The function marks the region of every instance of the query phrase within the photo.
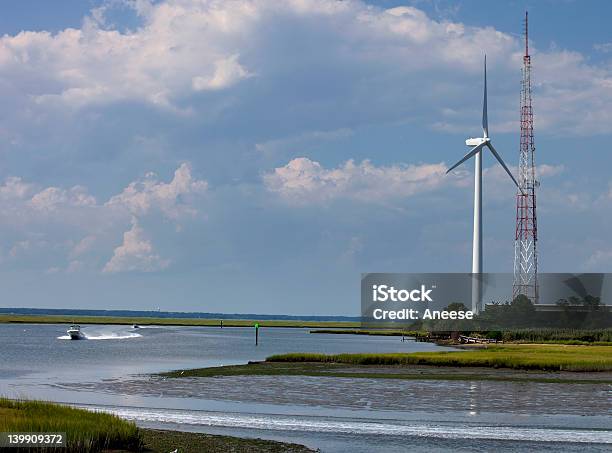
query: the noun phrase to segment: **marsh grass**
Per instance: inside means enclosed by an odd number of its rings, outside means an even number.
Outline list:
[[[168,452],[177,449],[182,453],[204,453],[249,452],[256,451],[264,453],[306,453],[314,451],[302,445],[257,439],[245,439],[227,436],[211,435],[198,433],[145,429],[138,429],[134,423],[123,420],[111,414],[93,412],[48,402],[12,400],[0,397],[0,432],[66,432],[67,448],[38,448],[0,449],[2,451],[49,453],[54,452],[69,453],[118,452]]]
[[[116,449],[131,451],[140,451],[143,446],[142,436],[135,424],[121,419],[113,415],[94,412],[46,402],[13,400],[5,398],[0,398],[0,432],[66,432],[67,448],[63,449],[32,449],[28,451],[58,451],[74,453],[89,452],[98,452],[103,450]]]
[[[423,352],[403,353],[336,354],[332,355],[309,353],[295,353],[276,355],[266,358],[267,362],[317,362],[338,363],[360,365],[423,365],[465,367],[483,367],[554,371],[612,371],[612,347],[604,346],[517,344],[497,346],[498,345],[464,351]]]
[[[562,344],[579,344],[612,345],[612,329],[518,329],[505,331],[501,333],[501,338],[507,342],[518,342],[533,343],[542,342]]]
[[[450,374],[445,367],[419,366],[374,366],[324,362],[252,362],[246,365],[233,365],[217,367],[185,370],[179,370],[160,374],[164,378],[208,378],[224,376],[302,376],[352,378],[418,380],[487,381],[495,381],[530,382],[572,384],[612,384],[612,379],[607,378],[606,374],[592,373],[577,373],[565,374],[535,371],[512,370],[499,368],[495,369],[472,368],[464,367],[459,371],[455,369]]]
[[[404,330],[392,330],[378,329],[374,330],[354,329],[319,329],[315,330],[311,330],[310,333],[315,334],[351,334],[360,335],[383,336],[403,336],[408,337],[423,336],[427,336],[428,332],[426,331]]]

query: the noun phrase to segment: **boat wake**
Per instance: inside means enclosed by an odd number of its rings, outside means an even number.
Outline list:
[[[116,334],[96,335],[90,335],[84,334],[88,340],[115,340],[135,338],[142,337],[142,335],[137,333],[129,333],[125,334],[121,333]]]
[[[142,335],[135,333],[121,333],[103,334],[99,334],[99,335],[83,333],[84,339],[89,340],[119,340],[135,338],[142,337]],[[58,336],[57,339],[62,340],[71,340],[71,337],[68,335]]]

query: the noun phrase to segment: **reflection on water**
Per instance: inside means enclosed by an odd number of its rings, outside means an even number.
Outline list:
[[[77,404],[115,413],[147,426],[269,438],[302,443],[326,452],[377,452],[466,450],[473,451],[509,450],[514,451],[608,451],[612,443],[612,386],[605,384],[561,384],[521,382],[413,380],[292,376],[234,376],[194,379],[166,379],[145,374],[173,369],[243,363],[264,358],[272,354],[294,351],[335,353],[342,352],[404,352],[446,349],[427,343],[401,342],[398,338],[343,335],[314,335],[303,329],[260,329],[260,346],[255,347],[252,329],[221,328],[165,327],[134,330],[129,326],[82,326],[86,336],[108,341],[62,341],[67,326],[0,325],[0,394],[41,398]]]

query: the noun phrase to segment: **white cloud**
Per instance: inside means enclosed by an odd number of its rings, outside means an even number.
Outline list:
[[[549,177],[556,176],[564,172],[565,168],[563,165],[556,165],[540,164],[542,165],[537,165],[536,170],[536,176],[538,177],[545,178]]]
[[[66,29],[56,33],[27,31],[0,38],[0,69],[10,89],[4,94],[20,96],[20,106],[33,100],[39,104],[66,103],[75,107],[126,101],[141,101],[181,112],[207,113],[206,119],[235,102],[227,100],[199,105],[193,110],[189,100],[194,92],[228,90],[250,77],[261,79],[245,97],[287,96],[293,115],[304,109],[315,119],[320,113],[312,92],[295,90],[302,77],[311,77],[313,85],[341,82],[341,88],[324,101],[336,108],[351,109],[360,105],[360,121],[400,120],[408,114],[417,115],[434,129],[454,131],[474,112],[473,91],[465,88],[480,82],[482,54],[486,52],[490,60],[492,96],[497,98],[492,105],[497,131],[517,130],[516,100],[522,45],[515,36],[487,27],[474,27],[455,22],[433,20],[418,8],[403,6],[385,10],[360,1],[306,0],[170,0],[155,2],[118,2],[132,6],[142,22],[132,30],[116,30],[105,24],[104,15],[113,4],[95,10],[80,29]],[[612,65],[591,63],[582,54],[568,50],[541,51],[533,46],[536,128],[566,134],[612,133]],[[459,112],[455,117],[439,118],[442,110]],[[286,39],[299,44],[299,59],[293,46],[281,44]],[[267,103],[261,101],[260,108],[265,115]],[[277,92],[290,86],[291,94]],[[275,91],[268,91],[272,80]],[[608,49],[603,43],[597,49]],[[407,90],[408,85],[419,89]]]
[[[122,32],[105,27],[104,15],[107,8],[97,8],[80,29],[66,29],[54,34],[47,32],[22,32],[14,36],[5,36],[0,39],[0,67],[6,75],[25,76],[23,83],[27,87],[32,80],[36,81],[36,89],[31,93],[38,102],[63,101],[71,105],[80,106],[92,103],[106,103],[121,100],[142,100],[159,105],[170,105],[175,97],[187,94],[192,90],[219,90],[237,83],[251,74],[238,62],[238,54],[228,50],[246,20],[250,20],[250,11],[254,9],[246,2],[225,6],[221,3],[177,0],[143,7],[143,2],[133,4],[142,17],[143,25],[133,31]]]
[[[56,210],[60,205],[79,206],[95,206],[96,202],[95,198],[87,193],[87,189],[81,186],[75,186],[69,190],[65,190],[57,187],[49,187],[37,193],[31,198],[30,202],[33,207],[40,210]]]
[[[291,160],[288,164],[262,176],[268,190],[277,193],[283,198],[294,202],[307,203],[323,202],[338,198],[352,199],[367,202],[382,202],[391,198],[405,198],[420,193],[434,190],[442,186],[447,167],[443,164],[399,165],[376,167],[367,159],[357,165],[352,159],[336,168],[326,169],[318,162],[302,157]],[[445,181],[452,181],[457,179],[449,175]]]
[[[170,218],[176,219],[183,215],[194,215],[197,211],[189,202],[196,196],[206,192],[208,185],[206,181],[194,179],[191,173],[191,166],[187,163],[182,163],[175,172],[172,181],[167,183],[157,180],[155,174],[149,173],[144,180],[132,182],[119,194],[114,196],[107,202],[105,206],[124,208],[135,215],[143,215],[154,209],[158,209]]]
[[[130,271],[151,272],[165,269],[170,264],[169,260],[162,259],[154,250],[150,241],[145,238],[143,229],[139,225],[137,219],[133,217],[131,229],[124,233],[122,244],[115,249],[112,258],[104,265],[103,272],[108,273],[128,272]]]
[[[276,168],[263,176],[264,184],[269,191],[276,193],[285,200],[304,204],[324,202],[335,199],[350,199],[364,202],[383,203],[389,200],[395,200],[450,187],[470,187],[473,182],[471,167],[458,169],[446,176],[447,165],[443,163],[410,165],[400,164],[376,167],[367,159],[357,165],[352,159],[336,168],[326,169],[318,162],[302,157],[291,160],[284,166]],[[501,166],[496,164],[484,169],[484,174],[487,196],[492,200],[506,199],[515,196],[511,181]],[[561,165],[556,166],[544,164],[537,167],[538,178],[546,178],[560,174],[565,168]],[[517,167],[509,167],[513,174],[517,175]]]
[[[3,185],[0,186],[0,196],[4,199],[22,199],[29,195],[33,189],[33,184],[24,183],[21,178],[17,177],[8,177]]]
[[[95,243],[96,239],[95,235],[87,235],[76,244],[72,249],[70,256],[73,257],[77,257],[84,254],[91,250]]]
[[[558,165],[542,164],[536,166],[536,179],[539,180],[556,176],[564,172],[565,168],[563,165]],[[512,183],[504,169],[493,158],[494,162],[492,166],[484,169],[484,177],[493,181],[498,181],[502,180],[512,184]],[[518,167],[510,165],[508,167],[512,174],[518,179]]]
[[[225,88],[234,84],[243,79],[251,76],[251,74],[238,63],[238,55],[234,55],[224,59],[222,59],[215,62],[215,69],[213,75],[209,77],[197,76],[193,78],[192,83],[193,89],[197,91],[212,90],[217,90]]]
[[[147,256],[147,248],[152,244],[142,237],[141,221],[146,213],[154,223],[159,223],[159,217],[172,220],[177,225],[194,217],[199,211],[200,196],[207,191],[207,182],[193,177],[189,163],[183,163],[177,168],[171,181],[166,183],[150,173],[142,180],[131,183],[119,194],[111,197],[106,203],[100,203],[82,186],[75,186],[69,189],[58,187],[42,188],[16,177],[8,177],[0,187],[0,210],[4,213],[0,218],[0,232],[8,251],[6,257],[10,260],[20,260],[25,257],[45,257],[39,265],[74,272],[83,269],[93,269],[103,267],[99,257],[107,255],[114,247],[120,234],[124,233],[125,226],[132,222],[132,229],[124,234],[124,244],[115,250],[115,256],[104,269],[108,272],[125,267],[138,267],[138,259],[146,268],[147,258],[151,268],[164,268],[170,263],[160,258],[150,249]],[[131,259],[131,254],[137,254]]]
[[[18,219],[5,217],[4,220],[20,220],[26,222],[49,217],[40,216],[54,214],[56,219],[68,220],[67,215],[85,218],[97,210],[105,215],[111,215],[111,211],[124,211],[128,214],[139,216],[153,212],[159,212],[164,216],[173,220],[178,220],[183,217],[196,215],[197,211],[196,205],[198,198],[207,191],[208,183],[204,180],[193,178],[190,163],[183,163],[175,170],[172,180],[168,183],[159,180],[154,173],[148,173],[144,179],[132,182],[120,193],[111,197],[107,202],[101,204],[82,186],[75,186],[69,189],[54,187],[39,188],[34,184],[26,183],[17,177],[8,177],[0,187],[0,206],[4,211],[18,214]]]

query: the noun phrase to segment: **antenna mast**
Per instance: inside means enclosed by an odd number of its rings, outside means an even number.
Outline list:
[[[536,179],[535,168],[535,150],[533,128],[532,94],[531,87],[531,62],[528,45],[528,13],[525,12],[525,53],[523,60],[520,106],[520,140],[518,189],[516,199],[516,219],[514,265],[513,299],[522,294],[530,299],[533,304],[538,303],[537,244],[536,189],[539,185]]]

